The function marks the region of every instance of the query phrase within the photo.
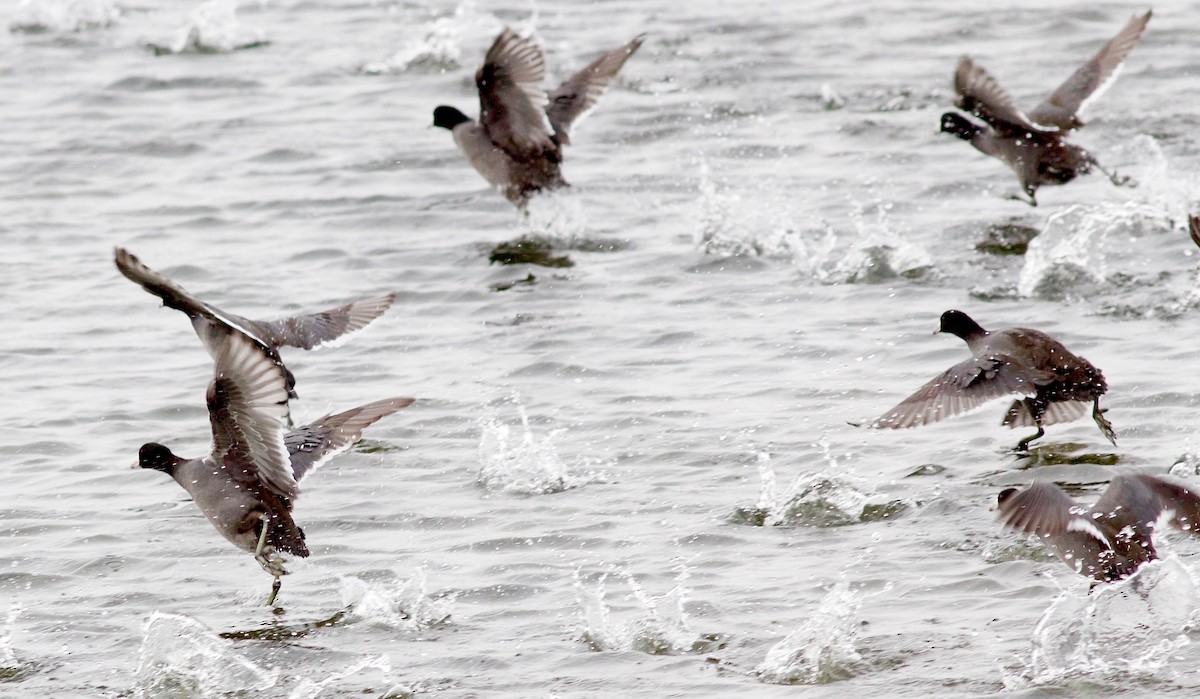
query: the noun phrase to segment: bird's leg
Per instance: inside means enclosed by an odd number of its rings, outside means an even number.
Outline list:
[[[1027,199],[1016,193],[1010,194],[1005,197],[1008,199],[1018,201],[1025,203],[1033,207],[1038,207],[1034,193],[1025,191],[1029,198]]]
[[[1109,420],[1102,415],[1108,410],[1099,408],[1099,396],[1094,401],[1094,406],[1092,416],[1101,431],[1108,440],[1116,447],[1115,431]]]
[[[273,604],[281,586],[281,576],[288,573],[283,566],[283,559],[277,556],[272,556],[274,548],[267,545],[267,538],[270,522],[268,518],[264,516],[260,521],[261,530],[255,552],[255,558],[265,571],[274,576],[274,580],[271,593],[266,603],[269,606]]]
[[[1037,433],[1021,440],[1013,451],[1020,452],[1027,452],[1029,443],[1043,436],[1044,430],[1042,419],[1047,405],[1033,397],[1022,399],[1025,407],[1038,429]]]
[[[1131,177],[1118,175],[1115,171],[1110,171],[1104,168],[1097,160],[1093,159],[1089,162],[1093,165],[1109,178],[1111,183],[1117,186],[1123,186],[1136,187],[1137,183],[1133,181]]]
[[[1028,451],[1028,447],[1029,443],[1041,437],[1045,434],[1044,430],[1039,420],[1037,433],[1023,439],[1018,443],[1014,450],[1017,452],[1023,452]]]

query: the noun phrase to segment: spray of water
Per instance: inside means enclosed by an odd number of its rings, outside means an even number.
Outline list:
[[[112,26],[121,19],[121,11],[111,0],[20,0],[10,24],[10,31],[22,33],[52,33],[79,32]]]
[[[570,464],[559,457],[553,441],[562,431],[552,432],[544,436],[536,435],[530,426],[528,415],[518,396],[513,395],[511,399],[520,421],[519,427],[501,421],[494,412],[486,415],[480,420],[481,437],[478,451],[480,468],[477,482],[488,490],[513,494],[534,495],[554,493],[596,482],[602,482],[605,477],[603,473],[587,469],[596,465],[582,460]],[[517,436],[513,435],[514,427],[520,432]]]
[[[812,615],[798,628],[773,646],[755,672],[762,682],[774,684],[819,684],[843,680],[853,676],[864,664],[855,644],[861,624],[859,613],[865,595],[851,589],[848,581],[844,578],[831,588]]]
[[[1187,632],[1195,626],[1200,605],[1200,586],[1191,572],[1173,554],[1143,566],[1132,576],[1120,581],[1093,587],[1078,585],[1063,590],[1043,614],[1033,631],[1029,656],[1017,659],[1014,666],[1002,669],[1006,686],[1015,689],[1059,683],[1064,680],[1079,679],[1124,684],[1132,678],[1161,679],[1174,653],[1189,643]]]
[[[182,615],[153,612],[144,629],[135,676],[134,696],[138,698],[164,696],[216,696],[242,692],[262,691],[277,685],[279,670],[268,670],[260,667],[235,651],[232,642],[225,640],[196,620]]]
[[[689,627],[684,607],[690,593],[687,583],[688,575],[686,567],[680,566],[673,588],[662,596],[649,595],[629,572],[621,573],[636,604],[634,617],[623,621],[613,619],[611,611],[605,600],[607,573],[592,587],[582,580],[579,570],[575,571],[575,590],[581,613],[581,639],[596,651],[630,650],[657,655],[671,655],[691,652],[705,643]]]
[[[194,10],[170,46],[166,48],[155,47],[157,52],[178,54],[195,53],[221,53],[266,45],[265,36],[261,30],[250,31],[243,28],[237,17],[237,0],[207,0]]]
[[[373,584],[352,576],[341,578],[340,592],[343,604],[350,609],[347,618],[350,622],[359,621],[396,630],[412,632],[444,624],[449,621],[455,595],[436,596],[427,591],[427,576],[424,568],[417,568],[410,579],[391,584]]]
[[[376,669],[386,678],[390,677],[392,673],[391,663],[386,656],[379,655],[360,660],[347,666],[342,670],[320,680],[315,680],[308,678],[301,678],[297,684],[288,694],[288,699],[315,699],[326,689],[338,682],[358,674],[367,669]],[[402,690],[394,687],[385,696],[399,696]]]

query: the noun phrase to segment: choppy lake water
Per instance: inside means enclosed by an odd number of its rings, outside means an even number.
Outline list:
[[[971,53],[1029,107],[1144,7],[1084,2],[956,5],[943,2],[362,2],[326,0],[214,3],[27,0],[4,10],[11,31],[0,39],[2,301],[0,435],[0,696],[511,697],[1125,695],[1196,695],[1200,644],[1192,644],[1200,544],[1179,534],[1161,538],[1166,560],[1098,593],[1031,542],[999,530],[987,508],[1000,488],[1046,476],[1094,500],[1115,464],[1196,479],[1198,256],[1183,227],[1197,190],[1197,5],[1158,5],[1143,40],[1076,140],[1140,185],[1118,190],[1100,175],[1040,192],[1037,210],[1003,198],[1017,183],[1005,166],[936,131],[957,57]],[[271,579],[214,531],[174,482],[129,466],[143,441],[162,441],[188,456],[209,448],[204,392],[212,365],[184,318],[117,274],[113,246],[125,246],[202,298],[245,317],[270,318],[395,289],[399,300],[386,316],[336,349],[283,353],[298,379],[297,421],[395,394],[420,401],[371,428],[363,445],[311,476],[295,509],[314,554],[291,565],[276,612],[262,605]],[[525,220],[460,159],[447,132],[429,128],[431,108],[446,102],[476,113],[473,74],[492,37],[506,24],[538,32],[555,79],[645,30],[649,37],[569,147],[564,171],[573,188],[534,201]],[[1026,325],[1046,330],[1105,370],[1119,447],[1111,448],[1089,420],[1053,427],[1029,459],[1007,452],[1021,435],[999,426],[1003,405],[915,431],[856,429],[966,354],[959,339],[929,334],[946,308],[963,308],[988,327]],[[528,234],[546,236],[576,263],[568,268],[488,265],[490,246]],[[998,254],[988,239],[1040,232],[1024,255]]]

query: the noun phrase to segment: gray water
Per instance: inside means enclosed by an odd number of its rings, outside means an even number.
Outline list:
[[[1200,544],[1180,533],[1159,537],[1165,561],[1098,593],[1032,542],[999,530],[987,508],[1000,488],[1049,477],[1094,500],[1117,464],[1196,480],[1198,256],[1183,227],[1198,184],[1196,5],[1160,4],[1145,36],[1076,139],[1140,186],[1116,189],[1100,175],[1041,191],[1037,210],[1003,198],[1017,187],[1005,166],[936,131],[957,57],[971,53],[1028,108],[1144,7],[1112,3],[778,2],[363,2],[320,0],[207,4],[90,0],[28,0],[3,10],[12,31],[0,38],[1,208],[0,456],[0,695],[16,697],[418,697],[1196,695],[1200,649],[1192,635]],[[298,380],[297,421],[392,395],[417,396],[417,404],[371,427],[363,444],[307,479],[295,512],[314,554],[291,563],[276,611],[262,605],[271,579],[211,528],[179,487],[159,473],[129,470],[140,443],[159,440],[190,457],[209,448],[204,389],[213,369],[185,319],[119,275],[110,261],[121,244],[207,301],[243,316],[267,319],[395,289],[399,300],[387,315],[337,348],[284,354]],[[474,114],[473,70],[503,25],[537,31],[554,80],[644,30],[649,36],[567,150],[568,190],[535,200],[524,220],[459,157],[447,132],[429,128],[431,107],[447,102]],[[989,327],[1024,325],[1044,329],[1105,370],[1119,447],[1110,447],[1089,420],[1052,427],[1030,458],[1007,451],[1021,435],[999,426],[1002,404],[916,431],[856,429],[966,354],[958,338],[929,334],[946,308],[963,308]],[[561,269],[488,265],[490,246],[528,234],[548,237],[577,264]],[[1041,233],[1023,256],[978,250],[992,228]]]

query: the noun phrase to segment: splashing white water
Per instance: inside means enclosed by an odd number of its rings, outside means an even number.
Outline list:
[[[380,655],[363,659],[348,666],[343,670],[335,673],[319,681],[315,681],[309,678],[301,678],[296,686],[288,695],[288,699],[315,699],[327,688],[342,680],[346,679],[368,669],[378,670],[385,678],[389,678],[392,673],[391,663],[386,656]],[[386,695],[394,695],[404,690],[393,689]]]
[[[788,214],[780,209],[746,205],[739,194],[718,189],[707,162],[702,160],[698,163],[700,200],[695,242],[704,254],[724,257],[738,256],[792,257],[797,253],[798,238]],[[765,210],[770,210],[771,221],[764,218]]]
[[[145,627],[135,676],[134,697],[178,696],[215,696],[242,692],[266,690],[276,685],[279,673],[276,669],[263,669],[235,651],[234,645],[192,618],[181,615],[153,612]]]
[[[543,437],[535,435],[531,429],[526,411],[516,395],[511,398],[519,418],[520,439],[512,439],[512,426],[502,422],[494,413],[486,415],[480,421],[481,436],[478,451],[480,466],[478,483],[489,490],[514,494],[533,495],[555,493],[604,480],[605,474],[584,468],[596,465],[579,459],[576,463],[567,463],[560,458],[554,445],[554,438],[563,431],[555,431]]]
[[[471,41],[482,41],[484,35],[497,33],[501,27],[499,22],[494,16],[478,13],[475,1],[468,0],[457,4],[452,13],[424,21],[405,22],[404,35],[399,41],[400,47],[390,58],[362,65],[361,72],[372,75],[401,73],[414,68],[423,68],[435,70],[452,70],[463,66],[462,46],[469,36]]]
[[[1124,201],[1105,201],[1095,205],[1075,205],[1048,217],[1042,231],[1029,245],[1018,284],[1020,295],[1055,300],[1071,296],[1084,296],[1109,280],[1110,265],[1115,273],[1127,273],[1130,266],[1128,240],[1142,238],[1146,233],[1186,227],[1188,209],[1199,181],[1193,174],[1172,172],[1160,146],[1148,136],[1138,136],[1124,145],[1125,154],[1136,162],[1130,169],[1137,187],[1119,190],[1130,195]]]
[[[740,508],[734,513],[737,521],[763,526],[802,526],[825,527],[840,526],[872,519],[887,518],[907,507],[907,503],[896,501],[871,504],[877,493],[865,479],[859,477],[833,455],[829,442],[823,438],[817,444],[822,450],[824,465],[801,473],[781,496],[778,492],[777,476],[770,463],[770,454],[764,451],[756,453],[756,464],[761,482],[758,501],[753,509]]]
[[[852,210],[848,217],[855,230],[853,235],[843,236],[849,243],[843,245],[832,225],[816,216],[800,216],[809,219],[803,226],[796,223],[797,214],[790,210],[790,203],[766,192],[756,191],[750,201],[745,201],[740,194],[716,185],[706,161],[698,163],[700,199],[697,208],[696,244],[704,254],[718,256],[751,256],[787,259],[806,276],[821,283],[877,283],[901,277],[921,277],[933,272],[933,260],[925,249],[908,241],[893,228],[888,216],[889,204],[878,205],[873,218],[867,217],[861,204],[851,202]]]
[[[933,261],[929,254],[921,247],[905,240],[890,224],[887,212],[891,205],[885,204],[877,207],[873,221],[866,216],[860,205],[856,205],[849,217],[857,232],[857,239],[852,247],[839,256],[829,278],[839,283],[878,283],[901,277],[911,278],[924,276],[933,269]]]
[[[402,631],[415,631],[443,624],[449,621],[455,595],[433,596],[427,592],[427,576],[424,568],[417,568],[408,580],[391,584],[373,584],[352,576],[342,577],[339,590],[344,605],[350,608],[348,619],[364,621],[371,624]]]
[[[14,603],[10,606],[3,631],[0,635],[0,671],[5,671],[11,673],[18,671],[22,665],[15,655],[12,638],[16,621],[21,609]]]
[[[686,584],[688,576],[686,567],[681,566],[677,574],[674,588],[661,596],[650,596],[629,572],[621,572],[637,605],[637,617],[624,622],[613,619],[605,598],[607,573],[590,589],[582,580],[579,571],[575,571],[575,590],[582,616],[581,639],[598,651],[630,650],[657,655],[669,655],[691,652],[701,639],[689,628],[684,608],[690,591]]]
[[[193,11],[169,48],[169,53],[221,53],[260,45],[265,42],[265,36],[261,30],[250,31],[243,29],[237,17],[238,0],[207,0]]]
[[[572,247],[574,243],[587,234],[587,218],[578,199],[569,195],[563,190],[543,192],[530,200],[527,206],[525,215],[521,217],[521,223],[528,231],[530,235],[550,240],[557,247]]]
[[[20,0],[10,24],[10,31],[23,33],[76,32],[109,27],[120,20],[121,12],[111,0]]]
[[[854,674],[863,662],[855,644],[861,624],[859,613],[865,595],[850,589],[849,582],[844,578],[833,586],[807,621],[769,650],[765,658],[755,671],[761,681],[773,684],[821,684],[846,679]]]
[[[1191,573],[1174,554],[1142,566],[1134,575],[1118,582],[1099,585],[1091,589],[1079,586],[1064,590],[1047,609],[1034,629],[1029,658],[1019,658],[1019,666],[1005,669],[1004,683],[1011,689],[1056,683],[1068,678],[1110,679],[1120,682],[1132,676],[1151,678],[1167,666],[1175,652],[1189,643],[1187,632],[1196,625],[1196,611],[1200,605],[1200,587]]]

